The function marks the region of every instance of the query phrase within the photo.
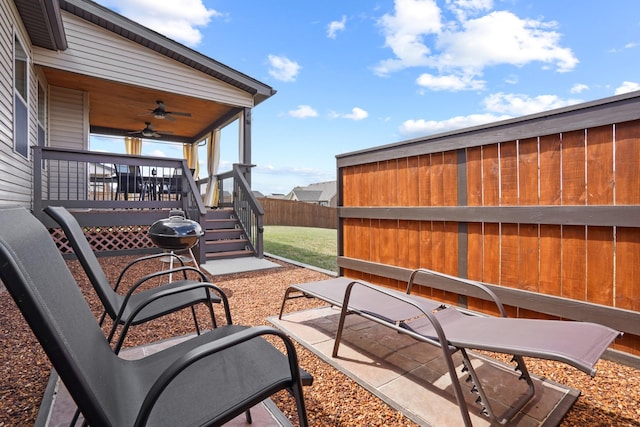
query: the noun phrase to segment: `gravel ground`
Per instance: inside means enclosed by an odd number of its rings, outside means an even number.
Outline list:
[[[0,358],[0,426],[28,426],[34,423],[49,375],[51,366],[7,292],[0,287],[0,344],[2,351]],[[529,369],[532,373],[581,390],[582,394],[562,422],[561,426],[640,426],[640,371],[606,361],[599,361],[597,376],[593,378],[563,364],[532,359],[527,361]],[[411,426],[416,425],[302,347],[297,346],[300,365],[315,377],[314,385],[305,389],[305,398],[310,424],[314,426]],[[324,274],[276,261],[284,267],[273,270],[216,277],[213,282],[222,287],[229,297],[233,320],[235,324],[255,325],[268,324],[266,318],[277,314],[286,286],[290,284],[325,279]],[[144,326],[134,327],[129,333],[125,346],[132,346],[137,344],[193,332],[190,310],[180,313],[156,320]],[[100,304],[77,261],[67,261],[96,315],[100,312]],[[107,274],[113,280],[131,257],[100,259]],[[294,401],[282,391],[274,399],[283,412],[296,421]],[[290,310],[314,307],[317,302],[305,299],[291,302]],[[208,319],[206,309],[197,313],[204,323]],[[132,275],[138,277],[148,272],[141,268]],[[111,327],[106,321],[105,328]]]

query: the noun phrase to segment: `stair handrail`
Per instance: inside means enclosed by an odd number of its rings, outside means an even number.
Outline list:
[[[233,164],[234,189],[233,194],[233,207],[255,253],[258,258],[263,258],[263,222],[264,210],[253,193],[243,173],[243,169],[254,167],[256,165],[240,164]]]

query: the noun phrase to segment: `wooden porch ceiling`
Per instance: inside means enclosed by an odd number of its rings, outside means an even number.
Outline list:
[[[92,132],[114,135],[127,135],[131,132],[138,132],[145,128],[145,122],[150,122],[155,131],[161,134],[166,133],[161,138],[148,138],[186,142],[194,142],[195,138],[205,132],[213,123],[233,113],[234,107],[227,105],[153,89],[122,84],[51,68],[43,68],[49,84],[60,87],[85,91],[89,96],[89,120]],[[155,118],[149,111],[157,107],[157,100],[163,101],[167,111],[186,112],[190,113],[192,117],[174,116],[175,120]],[[138,133],[130,136],[140,136]]]

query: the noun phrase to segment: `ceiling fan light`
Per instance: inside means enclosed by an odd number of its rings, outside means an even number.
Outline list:
[[[159,119],[163,119],[165,118],[165,114],[161,113],[155,113],[154,116],[154,118]]]

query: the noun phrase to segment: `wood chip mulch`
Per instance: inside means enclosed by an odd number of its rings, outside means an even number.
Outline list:
[[[49,376],[51,367],[49,362],[7,291],[0,285],[0,405],[0,426],[26,426],[34,424]],[[594,379],[564,364],[528,359],[529,369],[532,373],[580,390],[582,394],[562,422],[560,426],[640,426],[640,370],[602,360],[597,365],[598,372]],[[305,389],[305,398],[310,424],[314,426],[415,426],[411,421],[299,345],[297,349],[300,365],[314,376],[314,385]],[[214,277],[212,281],[222,287],[229,296],[233,320],[235,324],[256,325],[268,324],[266,318],[277,314],[287,285],[327,278],[324,274],[277,261],[283,267],[278,269]],[[126,347],[193,332],[193,323],[189,309],[131,329],[126,340]],[[96,316],[101,313],[100,304],[78,262],[72,259],[68,264]],[[133,257],[101,258],[101,263],[109,278],[114,281],[121,270]],[[296,422],[295,405],[287,393],[281,392],[273,399],[286,415]],[[288,305],[288,311],[312,307],[320,303],[307,299],[299,299]],[[131,277],[139,277],[160,267],[154,264],[134,270]],[[209,316],[204,309],[197,313],[204,325]],[[219,309],[220,323],[225,324]],[[105,322],[105,330],[111,326]]]

